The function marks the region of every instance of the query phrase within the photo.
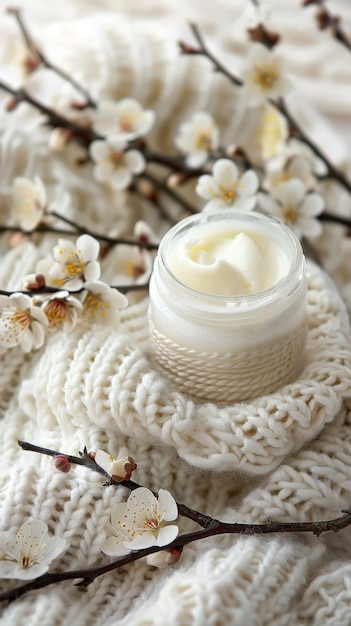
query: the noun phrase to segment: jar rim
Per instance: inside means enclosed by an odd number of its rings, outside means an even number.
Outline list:
[[[304,275],[304,257],[301,245],[298,239],[291,229],[271,216],[253,211],[244,213],[230,209],[223,209],[189,216],[171,228],[161,240],[158,253],[161,259],[168,278],[176,289],[185,295],[200,302],[206,300],[206,308],[217,307],[231,311],[235,309],[256,309],[266,305],[270,301],[287,296],[293,291]],[[229,296],[205,293],[187,285],[177,278],[171,270],[168,263],[167,254],[169,244],[176,238],[187,232],[194,226],[221,221],[234,221],[236,226],[241,223],[248,225],[261,225],[266,234],[275,238],[283,236],[285,240],[282,244],[289,246],[291,257],[291,263],[288,273],[273,285],[266,289],[248,294]]]

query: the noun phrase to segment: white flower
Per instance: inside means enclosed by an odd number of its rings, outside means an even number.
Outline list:
[[[267,99],[274,98],[285,95],[291,88],[291,81],[286,77],[282,61],[279,55],[271,51],[261,43],[253,43],[249,54],[247,64],[242,73],[242,77],[244,82],[243,91],[246,105],[250,107],[255,107],[261,104]]]
[[[33,302],[31,297],[26,294],[15,293],[9,296],[0,295],[0,348],[11,348],[19,344],[26,353],[43,345],[45,334],[45,330],[48,325],[48,321],[44,312],[39,307],[33,306]]]
[[[102,450],[98,449],[94,457],[95,462],[107,472],[115,481],[119,482],[130,479],[132,473],[137,467],[133,458],[129,456],[127,448],[122,448],[119,452],[117,459]]]
[[[250,3],[245,9],[240,17],[237,22],[236,27],[240,26],[241,28],[245,28],[245,30],[254,29],[261,25],[266,23],[271,17],[271,7],[267,5],[263,5],[255,6]]]
[[[52,560],[60,556],[67,546],[66,540],[59,537],[49,537],[47,525],[41,521],[34,519],[23,523],[17,533],[13,531],[7,531],[0,533],[0,578],[6,579],[13,578],[21,580],[29,580],[37,578],[46,573]]]
[[[118,329],[119,321],[119,311],[128,305],[128,298],[117,289],[111,287],[102,281],[96,281],[94,282],[89,282],[84,285],[83,304],[83,315],[89,323],[100,322]]]
[[[121,139],[127,141],[146,135],[150,130],[154,122],[155,114],[152,110],[144,110],[138,100],[127,98],[116,102],[108,101],[100,102],[95,112],[93,126],[94,130],[102,135],[115,139]]]
[[[124,141],[120,139],[108,139],[106,140],[95,140],[90,146],[90,155],[95,164],[93,171],[94,177],[100,182],[108,182],[116,189],[126,189],[131,182],[133,174],[140,174],[145,168],[145,160],[141,152],[137,150],[129,150],[125,151],[126,145]]]
[[[75,245],[72,241],[64,239],[59,239],[58,243],[53,249],[54,262],[48,271],[48,275],[54,285],[67,288],[70,291],[75,291],[80,289],[85,281],[94,281],[98,279],[100,275],[100,265],[96,260],[98,256],[100,247],[96,239],[88,235],[81,235],[77,240]]]
[[[282,222],[288,225],[300,239],[302,236],[313,237],[319,236],[322,231],[322,224],[314,218],[322,212],[324,205],[324,199],[320,194],[314,193],[306,193],[306,189],[302,181],[298,179],[291,179],[278,185],[272,189],[270,196],[265,194],[259,194],[259,202],[264,211],[274,216]]]
[[[35,178],[34,181],[23,177],[15,178],[12,186],[11,205],[10,209],[14,224],[20,226],[24,231],[33,231],[43,218],[46,208],[47,199],[45,186],[40,178]]]
[[[103,274],[104,280],[110,284],[122,285],[147,283],[152,270],[152,266],[153,258],[149,251],[144,248],[124,244],[120,244],[113,249],[104,259]]]
[[[204,175],[199,178],[196,188],[197,194],[209,201],[202,210],[206,211],[219,208],[234,208],[238,210],[252,210],[256,202],[256,193],[259,183],[257,175],[253,170],[249,170],[240,177],[238,167],[230,159],[221,159],[216,161],[212,169],[213,175]]]
[[[35,304],[40,304],[48,319],[50,327],[55,328],[62,325],[63,329],[67,332],[69,332],[76,326],[78,314],[82,311],[82,303],[75,297],[70,295],[69,291],[62,291],[44,296],[35,296],[33,300]]]
[[[176,147],[186,154],[186,162],[189,167],[196,168],[202,166],[207,160],[209,152],[218,147],[219,139],[219,131],[213,120],[212,116],[206,112],[198,112],[193,115],[190,121],[182,124],[179,129],[179,132],[175,139],[175,143]]]
[[[159,241],[159,238],[148,224],[142,220],[138,220],[134,225],[133,234],[136,239],[141,243],[148,243],[153,242],[155,243]]]
[[[114,536],[109,538],[103,543],[102,550],[105,554],[113,556],[121,556],[127,554],[132,550],[138,550],[156,546],[165,546],[175,540],[179,531],[178,526],[167,523],[176,519],[178,515],[178,508],[173,496],[167,491],[160,488],[157,499],[147,488],[141,487],[133,491],[130,495],[127,502],[116,505],[111,514],[111,526]]]
[[[307,189],[313,187],[317,183],[312,170],[313,166],[311,160],[301,156],[296,156],[282,161],[282,158],[273,159],[271,163],[267,168],[267,181],[269,189],[271,189],[282,182],[289,180],[293,178],[300,179],[304,184]]]

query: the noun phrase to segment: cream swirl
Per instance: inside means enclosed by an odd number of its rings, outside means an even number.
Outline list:
[[[231,297],[250,294],[265,290],[273,286],[289,272],[289,261],[282,247],[276,239],[259,231],[228,231],[215,229],[209,224],[200,228],[197,233],[193,232],[175,242],[169,255],[169,267],[174,276],[185,285],[200,292],[212,295]]]

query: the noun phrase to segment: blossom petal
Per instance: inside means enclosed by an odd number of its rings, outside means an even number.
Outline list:
[[[242,196],[250,196],[256,193],[259,185],[258,175],[252,170],[247,170],[240,179],[238,187],[239,194]]]
[[[272,196],[268,194],[264,193],[258,193],[258,202],[260,207],[268,214],[278,216],[282,214],[282,208]]]
[[[205,174],[199,177],[198,182],[196,186],[196,193],[201,197],[205,199],[210,199],[215,196],[220,194],[220,189],[218,184],[213,176]]]
[[[128,167],[133,173],[137,174],[143,172],[146,164],[145,159],[141,152],[137,150],[130,150],[125,153],[125,159]]]
[[[234,206],[235,210],[244,212],[246,211],[250,211],[254,209],[257,200],[255,196],[251,196],[253,197],[238,197],[234,204]]]
[[[163,544],[158,544],[157,538],[150,532],[146,532],[137,536],[129,543],[129,547],[133,550],[140,550],[149,548],[158,545],[165,545]]]
[[[301,207],[301,212],[303,216],[313,217],[319,215],[323,211],[324,207],[324,198],[320,194],[316,193],[311,193],[306,196]]]
[[[102,552],[107,555],[111,556],[115,556],[117,557],[126,555],[130,553],[131,549],[124,544],[126,543],[121,542],[115,537],[111,537],[104,541],[101,547]]]
[[[307,219],[299,218],[297,225],[303,235],[309,237],[313,237],[311,238],[317,237],[321,234],[323,229],[322,225],[319,220],[313,219]]]
[[[167,525],[162,527],[161,527],[158,534],[156,542],[156,545],[161,546],[167,545],[176,539],[177,535],[178,537],[179,530],[178,526],[174,525]]]
[[[105,182],[109,180],[114,171],[113,163],[109,160],[104,161],[99,161],[93,168],[93,175],[95,179],[99,182]]]
[[[10,579],[17,578],[16,574],[18,566],[18,562],[16,561],[9,561],[1,560],[0,558],[0,579]]]
[[[67,540],[61,537],[51,536],[53,537],[48,537],[47,542],[47,546],[44,561],[49,563],[58,557],[67,549],[68,545]]]
[[[13,577],[19,580],[32,580],[38,578],[47,572],[49,568],[49,563],[35,563],[31,567],[25,568],[20,568],[17,563],[17,567],[14,572]]]
[[[109,180],[111,185],[115,188],[121,190],[127,188],[130,183],[132,179],[132,175],[130,171],[126,168],[120,168],[114,171]]]
[[[208,152],[203,150],[192,153],[187,155],[185,161],[188,166],[194,169],[195,169],[202,166],[206,161],[208,157]]]
[[[283,206],[287,204],[294,203],[299,204],[304,197],[306,193],[306,189],[304,183],[299,179],[293,178],[285,182],[280,183],[273,189],[272,194],[275,198],[279,200]]]
[[[95,458],[94,459],[97,464],[101,467],[109,474],[109,470],[113,457],[105,451],[98,449],[95,454]]]
[[[76,243],[77,254],[83,259],[87,262],[91,261],[95,261],[99,254],[100,248],[99,242],[93,237],[87,234],[83,234],[77,238]]]
[[[174,498],[170,492],[161,488],[158,493],[158,511],[160,516],[162,520],[168,521],[172,521],[178,517],[178,507],[176,502]]]
[[[215,162],[212,171],[213,171],[213,175],[217,182],[221,185],[228,187],[234,182],[238,179],[239,172],[237,167],[235,163],[229,159],[220,159]]]
[[[96,140],[91,143],[89,148],[89,152],[91,157],[94,161],[98,161],[107,160],[110,154],[110,149],[108,143],[104,140]]]

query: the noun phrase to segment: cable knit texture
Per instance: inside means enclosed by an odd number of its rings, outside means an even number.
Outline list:
[[[346,305],[351,302],[350,243],[342,228],[329,226],[316,247],[328,257],[326,265],[344,295],[344,301],[327,273],[309,261],[308,266],[307,338],[305,361],[297,379],[251,401],[220,405],[190,400],[152,361],[147,328],[147,298],[141,299],[123,311],[119,331],[97,326],[88,330],[78,327],[69,335],[59,332],[50,336],[42,349],[25,356],[17,347],[0,356],[1,467],[0,472],[0,530],[17,529],[27,518],[38,518],[48,524],[50,533],[66,538],[70,546],[52,565],[52,569],[75,569],[108,562],[101,549],[113,505],[126,500],[127,489],[103,485],[105,479],[79,466],[67,474],[55,472],[49,458],[19,450],[18,438],[76,455],[86,445],[89,451],[101,448],[114,455],[125,445],[139,465],[134,479],[150,489],[167,488],[177,500],[223,521],[263,523],[270,519],[286,521],[320,520],[335,517],[351,504],[351,386],[351,335]],[[0,626],[87,626],[94,623],[109,626],[350,626],[351,530],[346,528],[339,537],[285,536],[281,535],[245,537],[224,535],[187,545],[178,564],[163,571],[149,566],[144,559],[105,575],[83,590],[70,581],[29,594],[1,609]],[[149,141],[160,149],[171,149],[177,125],[197,109],[212,111],[224,139],[234,137],[242,106],[236,90],[213,72],[204,58],[179,57],[176,43],[180,36],[190,38],[185,19],[199,19],[211,43],[235,66],[245,49],[244,39],[237,44],[230,31],[244,4],[239,0],[217,0],[205,15],[200,0],[190,2],[106,0],[61,0],[53,23],[51,5],[28,0],[29,22],[52,60],[72,72],[97,97],[135,96],[156,111],[157,123]],[[54,155],[46,159],[49,130],[28,125],[17,142],[8,140],[10,120],[0,118],[1,178],[5,189],[17,175],[40,175],[48,185],[70,185],[72,220],[84,214],[84,224],[105,233],[117,224],[127,229],[137,219],[146,218],[161,236],[163,228],[148,205],[118,195],[116,212],[103,210],[111,206],[111,198],[74,164]],[[286,34],[285,52],[291,72],[300,74],[299,88],[312,97],[314,104],[331,113],[349,112],[350,90],[334,77],[330,50],[334,51],[340,78],[349,76],[350,66],[342,48],[314,28],[309,9],[302,24],[295,3],[274,1],[275,26]],[[52,235],[45,236],[37,247],[28,241],[6,253],[10,237],[1,236],[0,288],[20,290],[23,274],[31,272],[57,241]],[[2,37],[0,75],[20,40],[8,16],[0,26]],[[330,129],[305,110],[299,114],[313,120],[310,131],[329,147]],[[348,165],[347,149],[332,135],[336,161]],[[340,195],[340,211],[351,214],[350,202]],[[182,518],[181,531],[188,532],[194,525]],[[28,78],[28,89],[35,92],[35,77]],[[50,88],[40,95],[50,104]],[[337,84],[338,96],[330,92]]]

